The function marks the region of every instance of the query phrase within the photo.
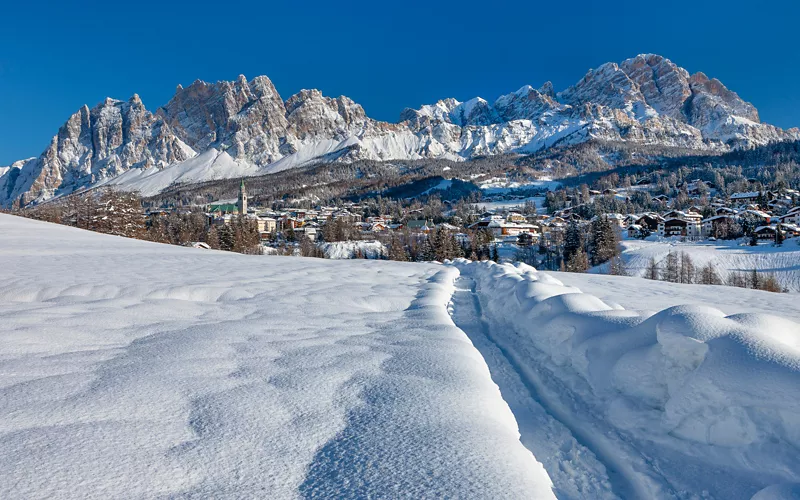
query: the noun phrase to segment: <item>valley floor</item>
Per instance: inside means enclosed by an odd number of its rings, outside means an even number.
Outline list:
[[[446,265],[250,256],[154,244],[0,215],[0,432],[0,498],[72,497],[357,498],[371,497],[558,498],[749,498],[764,487],[763,499],[800,492],[800,326],[765,313],[800,319],[797,303],[770,299],[793,295],[694,285],[679,285],[628,278],[538,272],[528,266],[460,261]],[[662,310],[681,302],[695,305]]]

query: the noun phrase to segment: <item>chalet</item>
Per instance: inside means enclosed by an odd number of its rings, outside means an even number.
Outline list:
[[[775,239],[776,229],[774,226],[761,226],[753,230],[759,240],[764,240]]]
[[[677,210],[668,211],[664,216],[665,219],[674,218],[678,218],[691,221],[698,221],[702,220],[702,215],[698,213],[692,212],[685,212]]]
[[[645,227],[651,232],[658,231],[660,223],[664,222],[664,218],[658,214],[652,213],[648,213],[642,215],[636,219],[635,224],[640,226]]]
[[[721,237],[728,236],[722,234],[722,226],[728,226],[736,222],[736,219],[732,216],[725,214],[711,217],[703,220],[701,230],[703,238],[716,237]]]
[[[628,237],[631,238],[641,238],[646,235],[648,230],[644,227],[636,224],[632,224],[627,227]]]
[[[663,222],[659,224],[658,231],[659,236],[666,237],[682,236],[692,239],[699,239],[701,236],[701,224],[697,221],[674,217],[667,219]]]
[[[800,224],[800,210],[796,210],[798,211],[790,212],[778,218],[782,224]]]
[[[734,193],[730,195],[730,199],[732,203],[743,204],[754,203],[759,199],[760,193],[756,191],[752,191],[750,192],[742,192]]]

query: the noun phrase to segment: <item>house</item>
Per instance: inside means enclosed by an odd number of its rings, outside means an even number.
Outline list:
[[[642,226],[635,224],[630,224],[627,229],[629,238],[640,238],[644,237],[648,230]]]
[[[734,193],[730,195],[730,199],[732,203],[743,204],[754,203],[758,200],[760,193],[756,191],[751,191],[749,192],[742,192]]]
[[[678,218],[686,220],[694,221],[698,221],[702,220],[702,216],[700,213],[679,211],[680,210],[671,210],[664,215],[664,219],[674,218]]]
[[[259,232],[265,232],[269,233],[277,230],[277,220],[273,218],[267,217],[258,217],[254,220],[256,220],[258,227]]]
[[[687,229],[688,221],[681,218],[670,218],[658,224],[658,235],[663,237],[682,236],[687,236]]]
[[[660,223],[664,222],[664,218],[657,214],[653,213],[648,213],[642,215],[636,219],[635,224],[644,227],[646,227],[649,231],[654,232],[658,231]]]
[[[776,232],[776,228],[773,226],[761,226],[753,230],[759,240],[766,240],[775,239]]]
[[[721,234],[723,231],[722,227],[727,227],[736,222],[735,218],[729,215],[716,215],[718,216],[711,217],[702,221],[701,233],[703,238],[718,237],[727,237],[727,234]]]

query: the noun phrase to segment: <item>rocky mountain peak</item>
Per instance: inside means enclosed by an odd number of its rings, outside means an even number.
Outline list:
[[[757,110],[717,80],[700,73],[692,75],[668,59],[655,54],[642,54],[618,63],[607,63],[587,72],[579,82],[557,94],[549,81],[536,90],[528,84],[491,102],[479,97],[462,102],[451,97],[401,113],[399,124],[370,120],[361,106],[348,97],[326,97],[318,89],[302,90],[284,101],[269,78],[261,76],[209,83],[198,79],[186,87],[179,85],[170,101],[151,114],[136,93],[127,102],[108,98],[91,108],[85,105],[69,117],[40,157],[0,168],[0,205],[23,204],[105,181],[136,168],[166,168],[191,158],[200,171],[192,179],[205,180],[205,175],[226,176],[225,171],[207,168],[206,161],[215,161],[221,149],[232,174],[269,172],[317,161],[349,161],[359,159],[398,159],[428,157],[466,159],[479,155],[534,152],[556,143],[569,144],[594,139],[680,147],[700,151],[746,148],[778,141],[800,139],[800,130],[785,131],[760,122]],[[165,187],[175,178],[165,174]]]

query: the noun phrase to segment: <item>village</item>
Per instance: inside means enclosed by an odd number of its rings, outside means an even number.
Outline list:
[[[492,257],[492,252],[508,260],[516,260],[520,250],[538,247],[538,254],[548,256],[546,267],[563,268],[565,236],[569,226],[577,226],[583,234],[589,234],[588,226],[599,218],[609,221],[617,239],[667,238],[688,242],[743,239],[742,244],[773,242],[780,245],[783,241],[800,235],[800,204],[795,190],[737,192],[727,196],[717,193],[713,183],[696,179],[686,182],[682,189],[691,206],[678,210],[675,197],[655,194],[651,201],[662,206],[664,210],[633,213],[606,212],[585,218],[585,205],[601,200],[629,201],[631,194],[648,190],[647,182],[634,186],[593,190],[584,186],[572,195],[561,193],[561,204],[553,203],[553,193],[523,199],[510,194],[494,197],[457,210],[452,202],[444,201],[442,211],[434,217],[421,217],[424,209],[408,207],[395,214],[367,215],[362,203],[347,201],[333,206],[319,205],[308,208],[285,208],[259,207],[249,203],[244,179],[240,185],[238,199],[216,201],[203,208],[211,226],[226,226],[242,216],[256,226],[265,253],[275,253],[275,248],[298,247],[303,240],[319,245],[343,240],[379,242],[377,252],[361,255],[356,244],[348,257],[390,258],[387,251],[393,239],[401,237],[402,245],[420,245],[435,232],[445,232],[461,246],[461,256]],[[148,217],[164,216],[166,210],[150,210]],[[343,228],[336,236],[325,230],[333,225]],[[481,256],[479,245],[486,249]],[[540,257],[538,265],[546,264]]]

